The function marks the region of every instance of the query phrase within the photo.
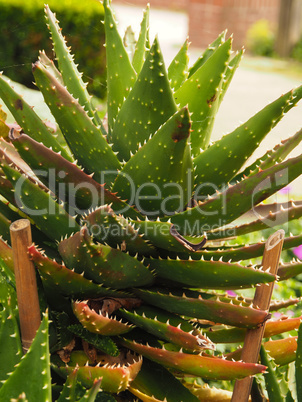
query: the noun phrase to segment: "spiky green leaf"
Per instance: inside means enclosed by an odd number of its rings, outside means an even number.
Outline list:
[[[233,362],[220,358],[189,354],[180,352],[169,351],[164,349],[147,346],[124,339],[120,342],[125,346],[146,357],[169,368],[178,370],[208,379],[229,379],[243,378],[247,376],[262,372],[265,370],[265,366],[250,363],[238,362]]]
[[[261,363],[267,367],[267,371],[264,375],[266,385],[266,389],[268,393],[269,399],[278,402],[285,402],[285,397],[282,392],[280,385],[280,381],[277,368],[272,359],[271,359],[263,346],[262,345],[260,351]]]
[[[113,127],[118,112],[133,86],[136,79],[136,74],[134,69],[132,66],[127,52],[120,37],[110,4],[110,0],[104,0],[103,3],[105,15],[106,56],[107,64],[107,98],[108,110],[109,138],[111,139],[110,133]]]
[[[40,62],[36,62],[33,67],[33,73],[37,84],[43,95],[45,100],[56,120],[73,154],[81,166],[85,169],[88,174],[94,173],[94,179],[103,185],[105,178],[103,171],[110,171],[111,175],[106,175],[106,184],[108,188],[115,177],[120,165],[116,156],[107,142],[100,129],[96,127],[86,112],[76,99],[54,78],[52,74],[47,71]]]
[[[72,233],[78,229],[78,225],[75,219],[67,213],[62,205],[56,202],[53,196],[24,175],[4,163],[1,166],[7,177],[14,187],[15,200],[19,208],[34,221],[37,227],[51,239],[59,241],[64,236]]]
[[[159,127],[167,121],[177,110],[166,72],[163,57],[156,37],[136,82],[118,114],[112,134],[113,150],[118,152],[118,157],[120,161],[127,161],[131,156],[131,152],[135,153],[141,144],[157,131]],[[134,115],[130,112],[134,110],[136,111]]]
[[[62,156],[68,160],[72,160],[70,153],[59,144],[56,139],[54,134],[50,130],[42,121],[30,105],[18,94],[14,90],[1,73],[0,76],[0,97],[1,97],[19,125],[26,133],[36,140],[42,142],[47,146],[50,147],[57,152],[61,152]]]
[[[87,278],[91,279],[97,283],[117,289],[128,288],[135,286],[144,286],[150,284],[154,281],[154,277],[149,269],[141,263],[138,259],[134,258],[118,249],[114,249],[108,246],[100,244],[95,244],[85,225],[80,231],[63,241],[59,245],[59,251],[66,265],[77,272],[82,274]],[[72,254],[69,250],[73,250]]]
[[[191,138],[192,152],[194,156],[199,155],[201,148],[205,149],[209,142],[215,116],[219,105],[220,87],[230,54],[231,44],[231,39],[228,39],[224,44],[220,45],[210,58],[190,77],[185,81],[179,89],[175,92],[174,96],[177,103],[182,107],[187,105],[191,113],[192,125],[193,134]]]
[[[188,76],[188,65],[189,61],[188,52],[189,42],[187,38],[183,45],[170,64],[168,68],[168,77],[171,83],[171,87],[172,87],[174,91],[178,90]]]
[[[295,366],[296,383],[297,395],[298,402],[302,402],[302,388],[301,379],[300,381],[302,374],[302,325],[301,323],[299,329],[298,333],[297,348]]]
[[[223,137],[206,150],[198,155],[194,160],[194,164],[196,168],[197,182],[202,183],[211,183],[203,186],[201,190],[203,195],[213,194],[216,190],[220,190],[224,186],[234,177],[249,157],[255,150],[263,139],[275,125],[277,120],[281,119],[287,109],[293,100],[293,92],[290,91],[273,102],[264,108],[232,132]]]
[[[107,296],[118,297],[127,297],[127,294],[106,288],[99,284],[93,283],[92,281],[85,278],[81,275],[73,271],[41,254],[33,245],[29,249],[29,254],[32,260],[33,260],[43,279],[54,292],[76,298],[99,297]]]
[[[273,275],[251,267],[244,267],[239,264],[233,264],[220,261],[207,261],[202,259],[196,260],[150,259],[145,259],[146,263],[153,269],[158,277],[170,280],[182,286],[210,289],[235,289],[255,286],[258,283],[263,283],[275,281],[275,276]]]
[[[125,165],[116,179],[113,188],[122,198],[127,200],[130,205],[135,204],[137,209],[145,215],[158,217],[164,215],[169,215],[175,211],[183,210],[185,206],[190,200],[193,188],[193,174],[189,143],[188,141],[190,134],[190,120],[187,108],[183,108],[169,119],[154,135],[150,140],[137,151]],[[142,165],[148,166],[148,173],[141,169]]]
[[[57,19],[50,9],[48,5],[45,5],[45,12],[48,25],[50,31],[55,53],[58,61],[59,68],[68,91],[72,94],[74,98],[78,99],[81,106],[88,112],[89,116],[94,118],[95,125],[102,124],[96,112],[93,109],[91,102],[91,97],[88,93],[86,86],[82,79],[82,74],[78,72],[77,66],[74,62],[73,57],[70,53],[63,36]],[[103,133],[105,133],[105,129],[103,127]]]
[[[182,385],[180,381],[175,378],[170,372],[161,365],[154,362],[148,359],[144,359],[141,369],[137,376],[131,384],[130,390],[135,396],[140,397],[144,395],[150,398],[150,402],[152,401],[152,398],[156,398],[156,400],[161,401],[167,400],[171,402],[177,402],[181,400],[188,402],[197,402],[198,398],[191,394],[189,390]],[[158,384],[169,384],[168,386],[163,387]]]
[[[150,49],[149,32],[149,16],[150,8],[149,3],[144,11],[144,13],[143,18],[138,39],[136,43],[135,50],[132,61],[132,64],[136,72],[139,73],[141,70],[145,60],[146,56]]]
[[[49,352],[48,329],[48,315],[45,313],[42,322],[30,348],[26,354],[22,359],[8,379],[3,385],[0,390],[0,400],[9,401],[13,398],[18,398],[20,394],[24,393],[31,402],[51,402],[51,387],[50,364]]]
[[[214,225],[223,226],[233,221],[246,212],[288,184],[300,175],[302,170],[302,156],[299,155],[258,173],[230,187],[214,196],[207,199],[199,205],[171,217],[171,222],[176,225],[178,231],[182,233],[186,230],[186,234],[194,235],[199,234],[206,230],[211,230]],[[198,193],[194,196],[198,199]]]
[[[269,314],[267,312],[257,309],[235,305],[233,303],[216,300],[207,299],[197,293],[190,293],[189,291],[179,292],[173,291],[173,294],[163,289],[153,289],[151,290],[135,289],[132,291],[146,302],[158,307],[174,313],[197,318],[209,320],[216,322],[223,323],[240,327],[245,327],[250,328],[259,326],[269,318]],[[190,294],[187,297],[186,293]]]

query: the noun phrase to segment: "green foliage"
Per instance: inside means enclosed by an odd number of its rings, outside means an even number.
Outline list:
[[[35,243],[28,248],[28,255],[36,267],[42,294],[49,307],[50,320],[49,336],[46,316],[28,354],[20,361],[20,346],[11,246],[0,238],[1,275],[0,356],[8,361],[7,370],[14,370],[10,377],[5,369],[0,370],[0,375],[4,382],[0,395],[25,400],[41,384],[36,396],[42,402],[48,400],[51,381],[55,384],[53,398],[59,401],[114,400],[116,394],[128,401],[135,399],[165,401],[217,400],[219,396],[229,397],[229,393],[200,385],[205,381],[231,389],[233,380],[260,374],[269,366],[266,382],[269,393],[278,392],[278,383],[274,377],[275,364],[282,365],[281,373],[298,357],[296,365],[298,376],[301,370],[301,334],[295,336],[301,318],[273,321],[270,313],[255,306],[252,300],[255,286],[276,281],[277,277],[248,261],[263,256],[265,243],[258,238],[259,230],[267,229],[273,231],[282,224],[299,220],[302,214],[301,202],[266,205],[262,203],[302,174],[302,155],[286,160],[290,151],[300,143],[301,132],[294,135],[243,171],[245,163],[268,133],[302,97],[302,86],[286,93],[214,144],[210,142],[214,119],[242,56],[242,51],[231,57],[232,40],[222,33],[189,70],[187,40],[167,69],[157,37],[150,46],[148,8],[144,14],[139,37],[136,43],[129,28],[124,41],[119,34],[109,0],[104,0],[107,66],[107,119],[100,121],[71,53],[60,32],[60,27],[49,7],[45,9],[58,62],[58,69],[43,53],[33,67],[35,81],[56,122],[56,131],[50,130],[1,75],[0,94],[23,131],[17,129],[3,130],[5,137],[0,144],[0,231],[9,242],[9,224],[20,216],[30,218]],[[266,330],[262,353],[264,364],[242,362],[237,344],[242,341],[246,330],[262,326],[267,321]],[[279,266],[279,281],[292,281],[302,270],[301,261]],[[297,236],[285,238],[284,250],[301,245],[302,237],[299,230]],[[270,310],[274,311],[294,305],[298,299],[271,303]],[[33,364],[36,381],[23,384],[21,375],[28,375]],[[50,374],[48,338],[51,342],[52,380]],[[248,235],[254,244],[246,245]],[[222,357],[220,351],[233,353]],[[4,128],[6,116],[1,114]]]
[[[32,82],[31,64],[36,61],[38,50],[44,50],[52,60],[54,57],[51,44],[43,16],[44,0],[30,0],[25,2],[21,0],[0,0],[0,20],[2,36],[0,51],[0,71],[2,71],[13,80],[21,83],[29,87],[33,87]],[[51,0],[47,2],[53,11],[59,13],[62,32],[75,53],[76,59],[83,67],[83,81],[89,83],[89,91],[98,97],[102,98],[106,95],[105,84],[106,66],[104,45],[104,27],[100,22],[104,17],[103,8],[98,1],[90,0],[83,2],[75,0]]]
[[[291,56],[294,57],[292,58],[300,62],[302,62],[302,37],[295,45],[292,51],[292,52]]]
[[[51,399],[51,381],[49,355],[48,328],[48,317],[46,313],[34,340],[28,352],[23,357],[7,380],[0,389],[0,400],[9,400],[18,398],[21,394],[25,394],[26,397],[34,402],[46,401]]]
[[[274,54],[274,50],[275,36],[273,31],[268,20],[259,20],[252,25],[249,29],[247,33],[246,44],[247,42],[247,48],[252,54],[260,56],[271,56]]]

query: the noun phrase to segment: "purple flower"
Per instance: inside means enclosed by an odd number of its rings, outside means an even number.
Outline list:
[[[226,293],[230,296],[232,297],[233,295],[235,298],[236,294],[235,292],[231,290],[227,290]]]
[[[278,193],[283,194],[287,194],[291,191],[291,187],[289,186],[287,186],[283,188],[278,191]]]
[[[273,314],[273,318],[278,319],[279,319],[284,315],[282,313],[278,312],[274,312]]]
[[[301,245],[293,249],[293,253],[300,259],[302,259],[302,243]]]

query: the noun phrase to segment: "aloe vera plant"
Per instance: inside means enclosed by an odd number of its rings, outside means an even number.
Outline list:
[[[232,380],[263,373],[268,364],[248,363],[228,358],[215,351],[216,344],[242,341],[246,330],[267,324],[266,337],[274,336],[299,328],[299,319],[280,322],[272,321],[270,312],[262,310],[236,291],[275,281],[276,276],[247,261],[263,254],[264,242],[248,245],[228,243],[230,237],[253,232],[301,217],[301,206],[292,202],[286,209],[277,204],[271,205],[271,211],[248,223],[236,224],[236,220],[253,209],[261,211],[262,202],[302,174],[302,155],[286,160],[287,155],[302,139],[301,131],[247,167],[247,161],[267,134],[302,97],[302,86],[290,91],[271,103],[233,131],[212,144],[210,140],[215,116],[242,56],[242,51],[232,56],[232,40],[222,33],[195,63],[189,68],[186,41],[167,69],[157,37],[151,45],[149,37],[149,8],[144,14],[139,37],[133,49],[129,49],[119,34],[109,0],[104,0],[107,65],[107,113],[104,120],[89,94],[62,34],[55,16],[46,5],[45,12],[58,63],[57,67],[43,52],[33,67],[34,79],[56,122],[56,131],[49,127],[1,75],[0,80],[0,96],[14,117],[18,127],[7,126],[2,112],[0,211],[1,305],[0,347],[2,359],[0,395],[1,400],[17,399],[34,401],[97,400],[116,401],[115,396],[146,401],[178,401],[215,400],[217,391],[192,384],[187,376],[208,381]],[[9,230],[10,222],[26,216],[31,222],[34,242],[27,251],[38,270],[42,310],[48,309],[29,352],[22,358]],[[287,363],[295,358],[296,345],[285,338],[277,348],[274,340],[262,343],[276,361]],[[280,266],[280,279],[285,280],[301,272],[301,262]],[[285,239],[284,248],[296,247],[302,240],[302,235]],[[291,305],[291,300],[271,305],[272,310]],[[31,367],[35,368],[35,381],[31,382]],[[228,290],[235,291],[236,296],[229,296]],[[158,385],[159,381],[165,382],[165,388]]]

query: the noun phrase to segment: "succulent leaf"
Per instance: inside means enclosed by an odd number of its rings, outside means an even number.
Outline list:
[[[300,298],[292,298],[285,300],[274,300],[271,302],[269,310],[270,312],[277,311],[284,308],[288,308],[288,307],[297,305],[301,300]]]
[[[123,43],[128,53],[129,57],[131,61],[132,62],[135,51],[136,42],[135,35],[135,34],[131,26],[128,26],[125,31],[125,33],[123,39]]]
[[[302,324],[300,324],[298,333],[297,346],[296,358],[295,365],[296,386],[297,394],[297,398],[298,402],[302,401],[302,385],[300,380],[302,373]]]
[[[251,165],[246,168],[232,179],[233,184],[237,182],[242,180],[246,176],[248,176],[255,173],[259,168],[263,170],[272,166],[277,163],[283,161],[294,148],[298,146],[302,139],[302,130],[299,130],[296,134],[280,142],[282,143],[277,145],[270,151],[267,151],[264,155],[259,158]]]
[[[218,300],[213,300],[204,298],[196,292],[195,297],[191,297],[187,296],[185,291],[179,295],[176,291],[173,291],[174,294],[161,289],[157,290],[133,289],[134,293],[143,300],[148,303],[155,306],[177,314],[184,315],[188,317],[193,317],[236,326],[249,328],[258,327],[270,317],[268,313],[259,309],[249,307],[237,306],[232,303]]]
[[[0,274],[0,353],[1,357],[0,374],[1,387],[2,383],[6,380],[14,369],[15,365],[19,363],[23,354],[19,330],[18,315],[18,311],[16,307],[16,294],[14,289],[7,282],[5,277]]]
[[[266,323],[263,338],[267,338],[297,329],[300,325],[301,317],[290,318],[286,316],[284,316],[278,320],[268,320]],[[239,328],[231,328],[219,329],[211,328],[211,331],[205,331],[205,335],[209,337],[214,343],[239,343],[244,341],[245,334],[246,330]]]
[[[118,291],[104,287],[100,284],[93,283],[92,281],[85,278],[81,275],[50,259],[44,256],[32,245],[29,249],[29,254],[32,260],[33,260],[43,279],[53,290],[64,295],[76,298],[79,297],[85,298],[97,296],[98,297],[106,296],[127,297],[128,295]]]
[[[226,36],[227,31],[225,30],[212,42],[198,58],[193,65],[194,66],[191,66],[189,70],[189,74],[188,78],[189,78],[209,59],[218,48],[221,45],[225,42]]]
[[[247,287],[251,287],[259,283],[271,282],[275,280],[275,276],[251,267],[244,267],[239,264],[232,264],[220,261],[193,260],[151,259],[145,259],[145,261],[158,277],[167,279],[178,283],[182,286],[188,286],[207,289],[217,289],[222,288],[235,289]]]
[[[103,3],[104,8],[106,45],[107,73],[107,100],[108,110],[109,138],[111,141],[111,131],[114,126],[114,123],[119,110],[127,97],[136,80],[136,74],[134,69],[131,64],[127,51],[126,51],[121,38],[118,32],[114,16],[110,4],[110,0],[104,0]]]
[[[38,141],[42,141],[47,147],[50,147],[57,152],[61,152],[62,156],[68,160],[72,160],[69,152],[67,151],[57,142],[55,137],[49,129],[41,120],[30,105],[18,94],[14,90],[6,80],[0,74],[0,97],[1,97],[19,125],[27,134]]]
[[[54,61],[50,59],[49,59],[44,50],[43,51],[39,51],[39,60],[44,67],[50,71],[59,82],[63,85],[64,85],[62,75],[55,65]]]
[[[146,58],[146,54],[148,53],[150,49],[149,32],[149,18],[150,8],[149,3],[144,11],[143,18],[138,39],[136,43],[135,50],[132,61],[132,64],[136,72],[139,73],[141,70],[143,65]]]
[[[190,77],[189,77],[175,93],[174,96],[177,103],[183,108],[186,104],[191,112],[192,126],[192,132],[191,139],[192,153],[194,156],[199,155],[201,148],[205,149],[209,142],[215,116],[219,102],[220,86],[227,63],[229,58],[231,46],[231,39],[229,39],[221,45],[220,45],[210,58]],[[218,75],[217,71],[221,72]]]
[[[267,366],[267,370],[264,374],[265,381],[266,385],[266,389],[268,393],[270,400],[273,400],[277,402],[283,402],[285,401],[285,397],[282,393],[279,381],[277,374],[277,368],[263,346],[261,346],[260,352],[261,362],[263,365]]]
[[[77,214],[81,214],[98,206],[106,204],[110,204],[112,208],[125,213],[125,215],[134,218],[139,215],[136,211],[113,194],[74,164],[66,160],[62,156],[34,140],[25,134],[22,134],[17,137],[12,137],[13,142],[20,155],[28,164],[38,177],[62,201],[68,202],[72,215]]]
[[[79,364],[78,373],[78,379],[83,386],[88,387],[92,387],[95,380],[98,380],[102,378],[102,391],[113,393],[118,393],[128,388],[130,382],[134,379],[140,370],[142,363],[142,359],[130,355],[125,365],[110,365],[106,364],[103,366],[99,365],[93,366]],[[54,367],[57,372],[66,377],[75,370],[75,366],[68,365],[72,362],[65,366],[61,365],[59,368]],[[85,359],[85,355],[83,355],[81,359]]]
[[[0,400],[9,401],[14,398],[16,399],[23,393],[26,395],[30,396],[30,400],[34,402],[44,402],[51,401],[51,387],[50,364],[49,352],[48,331],[48,318],[47,313],[44,316],[38,331],[29,350],[19,363],[6,381],[2,386],[0,390]]]
[[[285,208],[281,205],[275,209],[278,211],[274,212],[270,211],[267,215],[263,216],[260,215],[259,219],[234,227],[232,227],[232,236],[240,236],[244,234],[250,233],[267,229],[269,227],[271,228],[280,225],[284,224],[293,220],[298,219],[302,216],[302,206],[300,205],[296,206],[294,202],[290,200],[288,208]],[[219,230],[208,232],[207,235],[208,240],[221,238],[228,237],[227,232],[227,228],[226,232]]]
[[[77,66],[74,62],[61,31],[58,21],[50,9],[48,5],[45,5],[45,13],[53,44],[55,53],[58,61],[60,71],[67,89],[74,98],[79,100],[80,105],[88,112],[89,116],[93,118],[96,125],[102,124],[100,118],[99,120],[97,113],[93,109],[91,102],[91,97],[88,93],[86,86],[82,79],[82,74],[78,72]],[[105,134],[105,130],[103,127],[103,134]]]
[[[195,402],[199,400],[193,395],[166,369],[161,365],[144,358],[142,366],[140,371],[130,386],[129,390],[132,393],[143,401],[154,402],[168,401],[177,402],[180,400],[188,402]],[[169,384],[169,387],[159,387],[158,384]]]
[[[154,279],[153,275],[150,270],[141,263],[138,259],[134,258],[118,249],[114,249],[108,246],[100,244],[95,244],[85,225],[81,230],[72,236],[62,241],[59,245],[59,251],[66,265],[77,272],[92,280],[105,286],[113,287],[117,289],[128,288],[138,286],[150,285]],[[70,249],[75,250],[71,255]]]
[[[263,372],[265,370],[265,366],[257,364],[238,362],[233,362],[220,358],[210,356],[187,354],[188,353],[169,351],[165,349],[154,348],[147,345],[143,345],[136,342],[132,342],[124,338],[119,342],[123,345],[151,360],[161,364],[171,369],[176,369],[177,371],[181,371],[208,379],[221,379],[219,380],[241,378]]]
[[[9,202],[5,201],[2,198],[0,201],[0,212],[3,216],[5,218],[9,221],[11,222],[18,219],[20,216],[16,211],[12,209],[12,207]],[[5,239],[8,241],[9,241],[9,239]]]
[[[198,384],[197,381],[194,381],[194,384],[185,382],[184,384],[196,397],[197,395],[199,402],[203,402],[230,401],[232,397],[232,392],[227,390],[221,389],[214,387],[210,387],[206,382],[202,385]]]
[[[263,345],[266,351],[270,356],[270,357],[274,359],[275,364],[282,366],[290,363],[294,361],[296,357],[297,345],[297,336],[293,336],[287,338],[274,340],[270,340],[263,343]],[[233,352],[228,354],[227,357],[228,360],[239,360],[241,355],[241,348]]]
[[[129,332],[134,327],[131,325],[129,325],[115,319],[99,314],[89,307],[86,302],[73,302],[73,310],[75,315],[84,328],[91,332],[106,336],[114,336],[123,334]]]
[[[10,234],[9,229],[11,222],[9,219],[7,219],[5,215],[3,215],[0,211],[0,232],[2,236],[2,238],[6,241],[10,241]]]
[[[93,402],[96,400],[97,396],[98,395],[101,388],[102,379],[98,379],[100,380],[95,380],[92,386],[89,390],[87,390],[85,394],[78,402]],[[108,398],[110,398],[110,396],[105,396]],[[106,399],[109,401],[107,402],[110,402],[110,399]]]
[[[192,328],[190,332],[187,332],[181,329],[181,326],[175,326],[170,324],[170,318],[167,313],[167,319],[164,323],[157,316],[150,317],[147,309],[147,316],[144,308],[141,308],[133,313],[124,309],[119,311],[119,315],[141,328],[163,340],[173,343],[185,349],[194,351],[205,349],[214,349],[214,345],[206,338]]]
[[[8,180],[11,182],[14,187],[15,199],[20,210],[33,219],[37,227],[50,238],[58,241],[66,235],[70,234],[76,230],[78,230],[78,225],[74,218],[70,216],[60,204],[55,201],[51,194],[47,193],[23,174],[2,162],[1,166]]]
[[[238,68],[242,58],[243,57],[244,49],[241,49],[241,50],[237,52],[235,56],[230,60],[225,71],[224,77],[221,86],[221,91],[219,97],[219,105],[220,105],[225,95],[234,75],[237,69]]]
[[[2,105],[0,105],[0,133],[1,137],[6,138],[8,137],[9,133],[10,130],[8,125],[6,124],[7,114],[2,108]]]
[[[237,246],[226,246],[219,248],[211,248],[209,247],[205,250],[199,251],[198,254],[208,260],[212,258],[216,260],[222,259],[226,261],[232,260],[232,262],[239,261],[256,258],[262,256],[264,251],[265,242],[260,242],[251,245]],[[289,249],[293,247],[297,247],[301,244],[302,236],[298,235],[285,238],[283,246],[283,250]]]
[[[106,394],[103,392],[100,393],[100,387],[102,379],[95,380],[95,381],[91,388],[83,392],[84,394],[81,399],[77,399],[79,398],[78,394],[79,384],[77,381],[77,377],[78,367],[77,367],[68,375],[62,391],[56,402],[93,402],[97,400],[100,401],[104,401],[106,400],[101,397],[105,397],[107,402],[115,402],[115,399],[108,394]]]
[[[289,159],[272,167],[258,173],[230,187],[213,197],[209,198],[199,205],[171,217],[171,222],[176,226],[178,231],[190,235],[198,235],[204,231],[209,227],[216,225],[220,226],[225,225],[233,221],[256,205],[276,192],[292,181],[300,175],[302,166],[302,155]],[[232,204],[231,210],[226,209]]]
[[[99,334],[95,334],[87,330],[81,325],[75,324],[68,326],[68,330],[95,347],[99,350],[103,351],[107,354],[111,356],[115,357],[119,355],[119,351],[117,346],[113,340],[108,336],[103,336]]]
[[[88,229],[95,239],[102,243],[105,243],[114,248],[120,247],[123,250],[135,255],[137,253],[144,256],[157,255],[157,251],[153,245],[144,239],[142,235],[131,224],[127,219],[120,215],[116,215],[110,206],[106,206],[98,208],[84,217],[82,222],[87,225]]]
[[[69,374],[63,388],[57,401],[58,402],[67,402],[68,400],[73,401],[77,400],[76,399],[77,376],[77,374],[78,368],[76,367],[74,371]]]
[[[10,204],[15,205],[15,200],[13,191],[13,187],[9,180],[6,179],[3,171],[0,167],[0,192],[1,196],[5,198]]]
[[[270,131],[275,125],[277,120],[281,118],[287,110],[293,99],[293,92],[290,91],[267,106],[244,123],[232,132],[224,136],[205,151],[196,156],[193,164],[197,167],[195,172],[198,177],[196,181],[202,183],[211,183],[210,187],[205,185],[202,189],[203,195],[213,194],[216,189],[220,189],[228,183],[237,173],[262,140]],[[233,163],[224,163],[229,160]],[[223,159],[223,165],[220,164]],[[215,160],[215,166],[212,165]]]
[[[193,175],[192,164],[188,139],[190,135],[190,120],[187,108],[183,108],[169,119],[154,135],[150,140],[137,151],[125,165],[117,177],[112,189],[115,191],[124,199],[128,200],[129,204],[135,204],[138,209],[145,215],[156,216],[169,215],[175,211],[183,210],[185,206],[190,200],[193,188]],[[149,166],[150,172],[146,178],[146,172],[140,168],[143,165]]]
[[[186,79],[188,75],[188,65],[189,61],[188,52],[189,42],[187,38],[183,45],[170,64],[168,70],[168,77],[171,83],[171,87],[172,87],[174,91],[178,90],[183,83]]]
[[[0,237],[0,257],[1,259],[10,271],[12,272],[14,271],[13,258],[12,250],[10,246]]]
[[[295,336],[286,338],[268,341],[263,344],[265,349],[268,353],[274,360],[276,364],[281,366],[290,363],[296,359],[297,343],[297,336]]]
[[[154,221],[149,221],[147,218],[145,221],[137,220],[129,220],[139,232],[142,235],[147,239],[154,245],[159,248],[177,252],[194,251],[200,250],[206,242],[205,236],[195,238],[187,236],[185,237],[181,236],[175,229],[174,225],[170,221],[166,222],[162,222],[158,220]]]
[[[94,173],[95,180],[102,184],[106,181],[107,188],[111,182],[115,179],[117,169],[119,169],[120,165],[116,156],[107,142],[100,129],[96,127],[89,117],[86,112],[76,99],[46,70],[38,60],[33,67],[33,73],[37,84],[43,95],[45,100],[57,122],[74,156],[84,168],[88,174]],[[110,174],[105,177],[102,171],[110,171]]]
[[[157,38],[155,38],[154,42],[146,59],[139,75],[129,95],[123,104],[117,116],[113,131],[112,130],[111,139],[113,143],[113,150],[118,152],[118,157],[120,161],[128,161],[132,154],[136,152],[140,145],[149,139],[159,128],[163,124],[174,114],[176,113],[177,109],[169,83],[162,54],[159,45]],[[134,109],[136,112],[134,116],[129,112]]]

